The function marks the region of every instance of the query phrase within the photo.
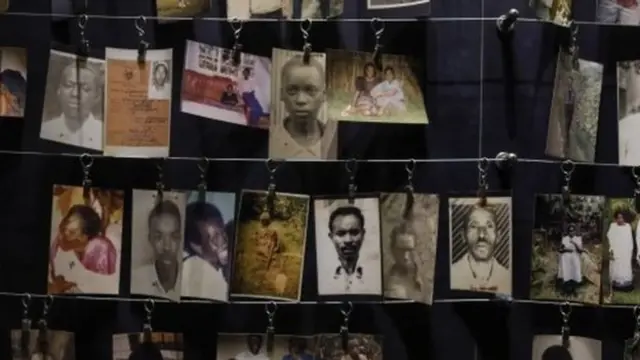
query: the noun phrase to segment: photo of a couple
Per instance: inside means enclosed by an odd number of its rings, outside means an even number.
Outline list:
[[[376,64],[371,53],[330,50],[327,53],[327,88],[329,115],[330,120],[345,121],[375,122],[417,124],[428,124],[428,119],[420,86],[407,58],[403,56],[383,54],[380,61]]]

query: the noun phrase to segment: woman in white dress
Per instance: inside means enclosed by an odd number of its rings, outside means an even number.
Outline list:
[[[623,290],[632,287],[633,279],[632,267],[633,247],[633,239],[632,228],[625,220],[621,211],[616,211],[614,215],[614,222],[611,223],[607,232],[607,239],[609,243],[610,258],[609,267],[611,283],[614,289]]]
[[[561,282],[563,291],[566,295],[573,296],[577,295],[577,288],[582,282],[581,260],[580,257],[583,250],[582,237],[577,235],[575,228],[575,225],[570,225],[568,234],[563,236],[561,246],[559,250],[560,254],[559,259],[558,273],[557,277]]]

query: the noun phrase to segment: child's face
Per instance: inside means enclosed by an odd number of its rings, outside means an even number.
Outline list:
[[[392,71],[391,70],[387,70],[385,73],[385,79],[388,81],[392,81],[394,79],[394,75]]]

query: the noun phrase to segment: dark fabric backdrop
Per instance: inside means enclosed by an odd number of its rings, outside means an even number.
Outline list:
[[[414,181],[418,192],[442,193],[435,291],[435,301],[453,296],[448,289],[447,193],[473,191],[477,186],[477,170],[475,162],[456,162],[456,158],[494,157],[499,151],[513,151],[521,158],[543,158],[557,46],[568,38],[566,31],[538,22],[520,21],[511,40],[503,43],[496,34],[495,17],[515,6],[524,17],[534,17],[523,0],[433,0],[431,21],[387,23],[383,37],[384,51],[410,55],[422,60],[423,70],[419,70],[431,123],[428,127],[378,124],[340,124],[340,158],[452,158],[447,162],[418,165]],[[493,302],[483,302],[389,305],[356,304],[351,320],[351,331],[383,334],[386,359],[473,359],[477,343],[479,360],[530,359],[532,336],[537,333],[558,333],[561,319],[558,305]],[[82,170],[76,157],[0,155],[0,291],[45,293],[52,183],[81,184]],[[171,156],[266,158],[268,133],[180,113],[179,87],[186,38],[228,47],[234,42],[227,22],[196,21],[158,25],[150,21],[146,38],[157,48],[174,47],[174,95],[171,136]],[[0,21],[0,46],[20,46],[28,48],[28,92],[25,120],[0,119],[0,148],[8,151],[79,152],[75,149],[38,139],[49,50],[53,42],[70,45],[78,44],[78,31],[75,20],[54,23],[49,17],[1,16]],[[216,332],[263,332],[267,323],[263,305],[225,305],[159,304],[153,316],[155,330],[184,332],[187,359],[213,359]],[[110,359],[112,333],[141,331],[144,304],[56,299],[51,312],[50,327],[76,332],[76,352],[79,359]],[[559,164],[519,163],[511,171],[499,172],[491,166],[490,189],[507,190],[513,186],[514,298],[528,298],[533,194],[559,191],[562,179]],[[640,28],[581,25],[579,36],[583,58],[604,62],[605,70],[597,148],[597,162],[617,162],[615,60],[640,58],[640,49],[627,40],[640,36]],[[571,317],[572,334],[603,338],[604,359],[621,359],[623,339],[631,336],[633,322],[631,309],[583,308],[575,308]],[[287,163],[277,171],[277,187],[283,191],[323,195],[347,192],[347,179],[342,163]],[[154,161],[126,159],[97,159],[91,171],[95,186],[129,189],[153,188],[157,174]],[[337,305],[282,305],[276,315],[276,332],[308,334],[337,331],[342,319]],[[311,38],[315,51],[334,48],[370,51],[375,43],[369,23],[313,23]],[[630,197],[634,186],[628,171],[614,167],[578,166],[572,180],[573,192]],[[244,188],[265,189],[269,178],[263,162],[217,162],[210,165],[209,189],[234,192]],[[302,41],[297,23],[247,23],[241,35],[246,51],[269,56],[273,47],[301,49]],[[136,48],[138,40],[133,20],[89,20],[86,33],[95,52],[101,54],[105,46]],[[356,178],[362,192],[399,190],[407,180],[403,163],[387,164],[361,164]],[[89,14],[128,15],[154,15],[153,0],[89,0]],[[195,188],[199,175],[196,163],[173,161],[166,165],[167,186],[178,189]],[[22,309],[19,297],[0,296],[0,329],[19,328]],[[314,232],[309,230],[303,298],[312,300],[315,290]],[[121,293],[128,294],[130,223],[124,225]],[[13,0],[12,11],[50,12],[50,0]],[[573,5],[577,20],[593,20],[596,3],[579,2]],[[366,16],[360,1],[348,0],[345,17]],[[11,357],[6,335],[0,347],[0,360]],[[222,15],[222,5],[215,4],[210,15]],[[38,315],[42,304],[34,300],[32,315]]]

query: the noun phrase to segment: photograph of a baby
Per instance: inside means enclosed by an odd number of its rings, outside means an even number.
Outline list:
[[[422,94],[418,80],[411,67],[410,62],[405,56],[382,54],[379,62],[373,62],[373,55],[369,53],[332,50],[327,50],[327,89],[329,113],[329,120],[418,124],[427,124],[428,120]]]

